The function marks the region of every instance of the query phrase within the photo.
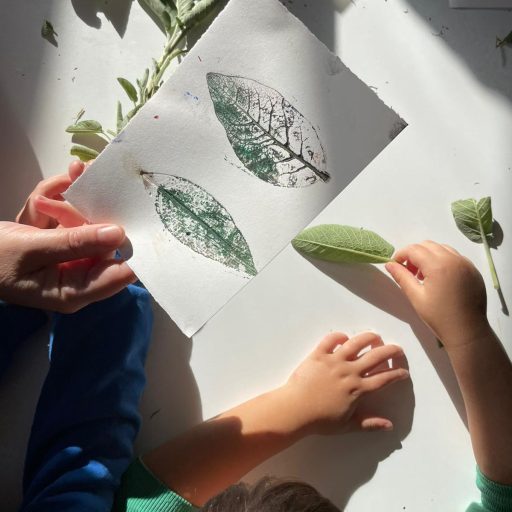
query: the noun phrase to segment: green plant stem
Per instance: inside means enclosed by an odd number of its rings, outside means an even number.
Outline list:
[[[482,234],[483,244],[484,246],[488,262],[490,269],[493,285],[496,290],[501,290],[499,281],[494,263],[489,245],[487,239],[483,233]]]

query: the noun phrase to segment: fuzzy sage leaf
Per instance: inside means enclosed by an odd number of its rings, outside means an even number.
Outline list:
[[[341,263],[385,263],[390,261],[394,251],[394,247],[374,232],[360,228],[334,224],[326,224],[305,229],[292,240],[292,246],[301,253],[312,258]]]
[[[73,145],[70,151],[70,155],[78,157],[82,161],[86,162],[94,159],[100,154],[95,150],[82,145]]]
[[[41,30],[41,36],[45,39],[50,39],[54,37],[59,36],[58,35],[55,31],[53,26],[51,22],[47,20],[44,20]]]
[[[144,185],[149,194],[154,197],[156,210],[164,226],[175,238],[195,252],[248,276],[253,276],[257,273],[249,246],[228,211],[212,196],[204,189],[184,178],[176,176],[154,173],[141,172]]]
[[[103,129],[102,130],[102,125],[98,122],[94,120],[83,120],[76,123],[67,127],[65,131],[69,133],[78,134],[97,134],[102,133]]]
[[[138,99],[138,95],[136,90],[132,83],[126,79],[121,77],[118,77],[117,79],[119,83],[122,87],[131,101],[135,103],[136,103]]]
[[[314,184],[319,180],[326,182],[331,178],[326,169],[326,160],[325,153],[317,133],[312,124],[276,90],[250,79],[213,73],[207,73],[207,82],[217,117],[223,126],[236,155],[251,174],[275,186],[290,187],[302,187]]]
[[[482,243],[484,246],[493,282],[494,288],[500,291],[500,285],[488,242],[493,240],[493,227],[494,223],[493,219],[491,201],[491,197],[485,197],[477,201],[473,198],[455,201],[451,206],[452,213],[456,224],[459,229],[467,238],[476,243]]]

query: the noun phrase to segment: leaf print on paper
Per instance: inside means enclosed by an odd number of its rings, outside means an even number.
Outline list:
[[[146,189],[155,199],[155,208],[164,226],[175,238],[195,252],[248,276],[255,276],[257,273],[249,246],[229,213],[217,200],[201,187],[182,177],[141,171],[141,175]]]
[[[248,171],[255,176],[275,186],[288,187],[302,187],[312,185],[319,180],[326,182],[331,178],[327,170],[325,152],[315,129],[307,119],[277,91],[251,79],[214,73],[207,73],[207,82],[217,117],[223,126],[235,153]]]

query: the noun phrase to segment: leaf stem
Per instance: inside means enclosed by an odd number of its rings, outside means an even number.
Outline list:
[[[490,270],[494,288],[499,291],[501,290],[499,281],[494,263],[489,245],[487,239],[484,233],[482,231],[482,238]]]

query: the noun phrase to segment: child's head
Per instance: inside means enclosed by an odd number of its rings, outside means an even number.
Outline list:
[[[242,483],[231,486],[221,493],[211,499],[202,507],[201,511],[206,512],[316,512],[341,512],[330,501],[322,496],[311,486],[303,482],[281,480],[270,477],[265,477],[253,485]]]

